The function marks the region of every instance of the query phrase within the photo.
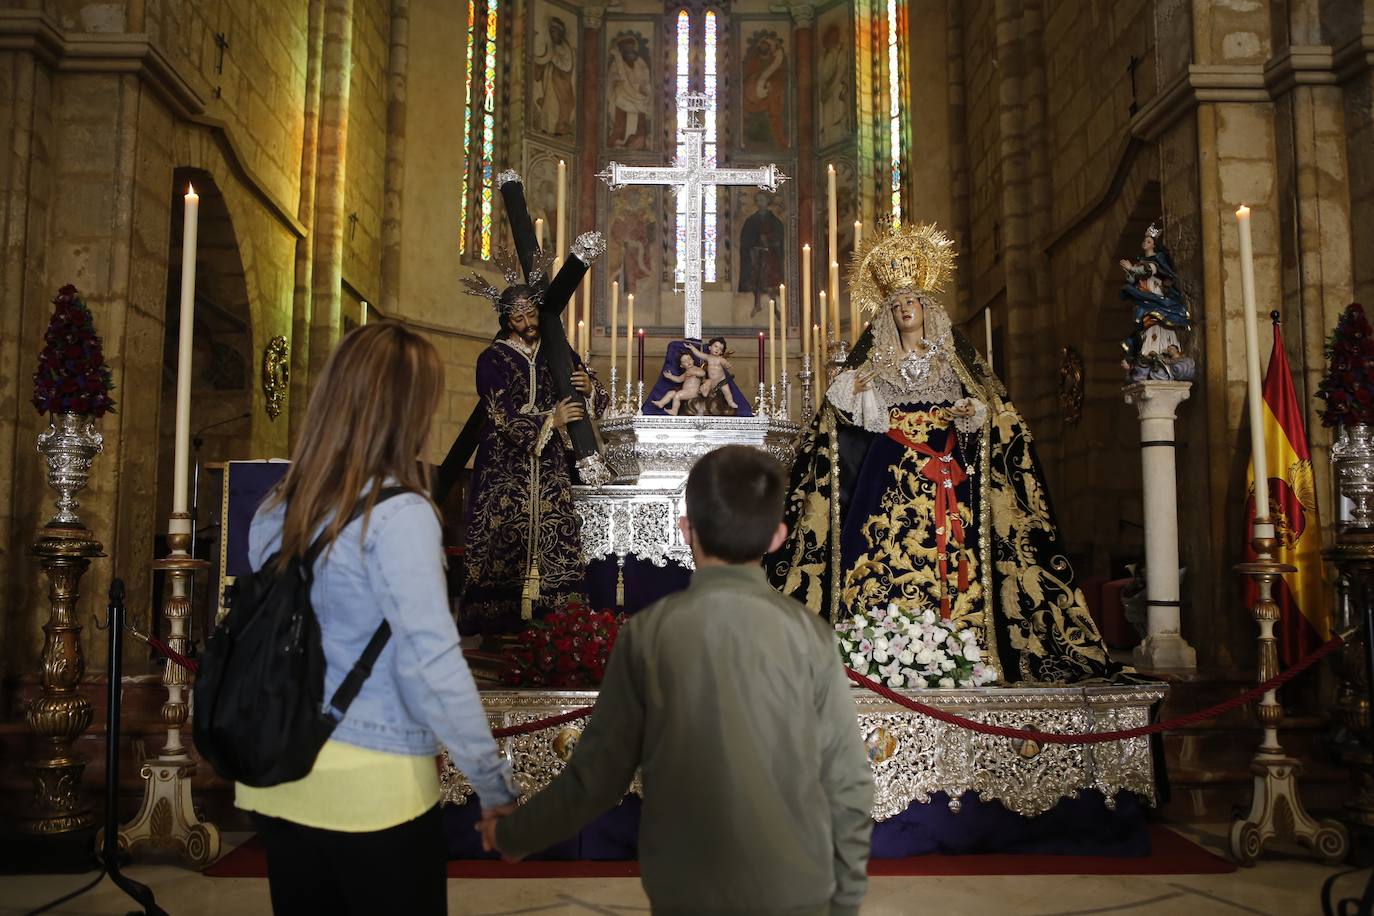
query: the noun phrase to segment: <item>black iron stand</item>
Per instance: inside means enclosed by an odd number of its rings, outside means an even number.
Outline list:
[[[125,617],[124,585],[121,579],[115,578],[110,585],[108,610],[109,676],[106,746],[105,806],[101,848],[97,854],[102,868],[92,881],[77,890],[32,911],[28,916],[35,916],[53,909],[93,889],[107,876],[142,908],[130,916],[140,913],[144,916],[167,916],[166,912],[159,907],[150,888],[122,874],[119,862],[119,818],[118,814],[120,703],[122,672],[122,648]]]

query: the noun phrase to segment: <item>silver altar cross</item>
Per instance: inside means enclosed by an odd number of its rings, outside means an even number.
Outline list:
[[[707,165],[704,159],[704,139],[706,131],[707,99],[703,93],[686,93],[678,99],[687,111],[685,155],[672,166],[629,166],[611,161],[599,175],[613,191],[628,185],[651,185],[670,186],[677,195],[687,194],[684,266],[684,337],[700,340],[702,331],[703,238],[703,194],[714,193],[715,186],[755,186],[773,193],[786,178],[774,164],[753,168],[723,168]]]

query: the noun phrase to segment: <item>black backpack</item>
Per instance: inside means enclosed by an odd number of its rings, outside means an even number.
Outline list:
[[[255,787],[271,786],[300,779],[310,772],[321,749],[363,686],[392,631],[385,619],[326,707],[323,696],[325,667],[319,624],[310,600],[314,564],[322,547],[323,534],[304,554],[277,572],[274,555],[258,570],[235,581],[229,613],[212,633],[200,660],[194,686],[193,740],[197,749],[221,777]],[[377,504],[409,490],[389,487],[379,494]],[[362,515],[366,498],[358,500],[345,526]]]

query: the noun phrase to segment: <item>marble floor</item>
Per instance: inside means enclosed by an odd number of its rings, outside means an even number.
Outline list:
[[[1261,914],[1279,916],[1320,913],[1320,886],[1335,870],[1301,858],[1272,855],[1255,867],[1227,875],[1120,876],[894,877],[873,879],[862,912],[865,916],[936,913],[942,916],[1085,916],[1089,914]],[[467,916],[513,916],[529,914],[608,916],[649,913],[638,879],[522,879],[518,880],[450,880],[449,913]],[[142,865],[129,868],[127,873],[152,887],[161,906],[172,915],[223,916],[269,912],[266,882],[261,879],[210,879],[171,865]],[[86,882],[78,876],[4,876],[0,878],[0,914],[22,914]],[[56,910],[54,914],[124,914],[131,910],[131,901],[106,881],[96,890]],[[1225,825],[1184,829],[1185,834],[1220,854]],[[1356,896],[1362,891],[1368,872],[1349,874],[1337,884],[1341,896]]]

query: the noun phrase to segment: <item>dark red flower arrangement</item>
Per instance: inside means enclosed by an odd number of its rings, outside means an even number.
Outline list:
[[[600,684],[619,629],[626,617],[608,610],[593,611],[575,602],[571,602],[532,623],[520,636],[518,644],[505,650],[502,677],[503,684],[514,687],[544,687],[571,688],[592,687]]]
[[[1343,313],[1329,339],[1326,350],[1327,372],[1321,382],[1316,396],[1327,403],[1321,414],[1324,426],[1329,427],[1374,424],[1374,331],[1360,303],[1352,303]]]
[[[39,413],[73,413],[97,418],[114,410],[114,401],[108,393],[114,388],[110,367],[104,361],[101,338],[95,332],[93,317],[73,285],[67,284],[52,301],[55,308],[45,335],[45,344],[33,377],[35,388],[32,401]]]

